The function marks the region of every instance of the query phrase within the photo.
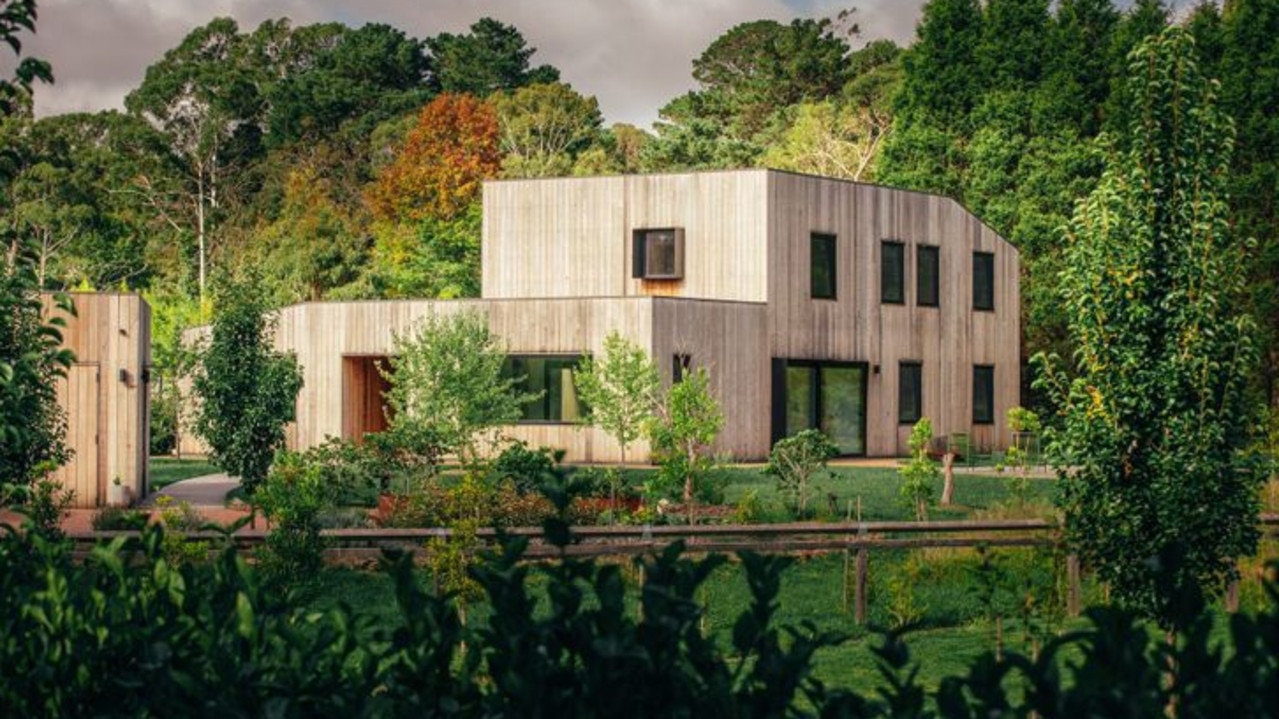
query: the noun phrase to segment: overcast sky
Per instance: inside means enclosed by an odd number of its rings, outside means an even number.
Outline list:
[[[124,95],[139,84],[147,67],[192,30],[217,16],[232,16],[246,32],[267,18],[289,17],[295,26],[335,20],[357,27],[371,21],[391,24],[418,38],[463,30],[485,15],[516,26],[537,51],[532,61],[558,66],[564,79],[582,93],[597,96],[607,122],[651,123],[664,103],[692,87],[691,62],[715,38],[738,23],[764,18],[784,20],[800,16],[832,16],[844,7],[857,7],[856,20],[862,28],[861,42],[886,37],[905,43],[911,39],[924,0],[859,0],[842,3],[831,0],[41,0],[36,36],[28,40],[25,53],[51,61],[57,83],[37,88],[35,99],[37,115],[121,107]]]

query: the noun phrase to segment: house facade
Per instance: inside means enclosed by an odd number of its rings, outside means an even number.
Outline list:
[[[512,371],[542,396],[506,434],[530,443],[565,448],[569,462],[611,462],[621,460],[619,448],[604,433],[583,425],[572,381],[573,366],[583,356],[601,352],[604,338],[614,330],[649,350],[668,384],[691,366],[707,367],[727,419],[717,448],[742,460],[763,459],[776,439],[809,427],[822,428],[845,455],[892,456],[905,453],[912,423],[922,415],[932,419],[936,435],[967,432],[976,446],[1005,446],[1010,440],[1003,415],[1018,402],[1020,365],[1018,251],[953,200],[923,193],[761,169],[651,175],[492,181],[483,190],[482,299],[455,301],[308,302],[281,310],[276,345],[297,353],[305,380],[289,442],[296,447],[314,446],[329,436],[358,437],[386,426],[378,361],[390,352],[392,337],[428,314],[474,309],[487,315],[491,328],[508,346]],[[627,459],[644,458],[647,447],[632,448]]]

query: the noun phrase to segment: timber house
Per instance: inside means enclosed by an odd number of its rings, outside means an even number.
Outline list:
[[[507,345],[513,368],[541,398],[525,408],[525,420],[505,433],[533,444],[564,448],[570,462],[618,462],[620,450],[604,432],[583,425],[571,375],[578,358],[602,351],[603,338],[614,330],[649,350],[669,383],[688,366],[707,366],[727,420],[716,447],[740,460],[761,460],[776,439],[811,426],[824,430],[845,455],[892,456],[905,454],[912,423],[923,415],[932,419],[935,434],[968,433],[976,447],[1005,446],[1011,438],[1002,418],[1018,402],[1020,366],[1018,251],[955,201],[930,194],[764,169],[644,175],[490,181],[483,188],[482,299],[320,302],[286,306],[279,315],[277,346],[296,352],[305,380],[289,442],[295,448],[312,447],[331,435],[356,439],[386,426],[377,362],[388,355],[393,332],[406,332],[423,315],[478,308]],[[639,445],[627,458],[645,457],[648,449]]]

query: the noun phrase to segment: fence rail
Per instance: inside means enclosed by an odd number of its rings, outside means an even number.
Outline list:
[[[479,529],[476,538],[492,546],[504,536],[529,539],[526,559],[623,557],[655,553],[680,540],[689,552],[722,553],[749,551],[764,553],[844,552],[844,598],[846,611],[850,590],[857,622],[865,622],[870,551],[900,549],[1057,546],[1061,543],[1060,524],[1040,519],[909,522],[902,521],[736,525],[589,526],[572,528],[574,543],[562,549],[544,543],[541,528]],[[324,529],[326,559],[335,562],[374,562],[387,549],[425,553],[428,540],[451,538],[455,533],[447,528],[407,529]],[[264,542],[269,530],[244,528],[231,535],[211,531],[187,532],[187,541],[231,542],[238,550],[251,550]],[[78,556],[86,556],[95,544],[117,538],[135,541],[140,535],[135,531],[71,532]],[[1081,571],[1077,557],[1067,557],[1067,610],[1073,615],[1079,612]],[[1279,536],[1279,514],[1262,514],[1259,523],[1263,536]]]

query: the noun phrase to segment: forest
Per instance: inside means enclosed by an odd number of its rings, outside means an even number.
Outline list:
[[[166,451],[171,440],[180,331],[207,318],[211,285],[220,274],[255,268],[272,305],[326,299],[477,296],[479,289],[480,186],[484,179],[763,166],[943,193],[959,200],[1022,251],[1024,358],[1041,351],[1070,355],[1059,297],[1066,224],[1077,202],[1094,188],[1124,129],[1142,109],[1126,93],[1129,53],[1142,39],[1174,22],[1187,28],[1235,130],[1228,209],[1238,236],[1250,238],[1247,273],[1262,359],[1252,386],[1268,408],[1279,408],[1279,111],[1279,0],[1226,0],[1176,12],[1160,0],[1139,0],[1123,10],[1107,0],[930,0],[908,47],[861,34],[852,10],[827,18],[744,22],[715,39],[692,63],[693,90],[666,102],[652,131],[625,124],[605,125],[596,100],[563,83],[558,69],[541,63],[518,29],[493,18],[482,18],[463,33],[416,38],[390,25],[295,24],[283,17],[246,30],[230,18],[213,18],[155,61],[119,110],[34,118],[29,105],[0,122],[14,171],[0,196],[0,232],[25,234],[38,242],[40,282],[48,289],[140,290],[154,308],[155,363],[154,450]]]

